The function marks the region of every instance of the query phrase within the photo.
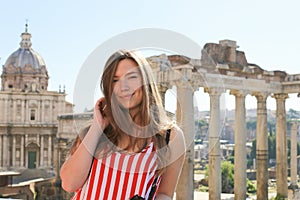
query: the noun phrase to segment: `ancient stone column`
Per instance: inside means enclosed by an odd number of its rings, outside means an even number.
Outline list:
[[[256,130],[257,128],[256,136],[257,142],[256,151],[257,169],[256,173],[257,185],[257,200],[264,200],[268,199],[268,143],[267,122],[267,115],[266,100],[268,96],[267,94],[263,93],[255,93],[254,95],[256,96],[257,100],[257,125]]]
[[[157,86],[161,97],[163,106],[165,107],[165,96],[166,92],[168,89],[168,87],[162,84],[160,84]]]
[[[246,190],[247,192],[246,186],[247,172],[246,174],[247,164],[246,139],[246,124],[245,101],[245,97],[248,93],[241,91],[231,91],[230,94],[235,95],[235,112],[234,135],[235,140],[234,155],[234,199],[237,200],[246,199]]]
[[[285,103],[285,99],[288,98],[288,95],[284,93],[280,93],[282,94],[274,94],[274,96],[276,100],[276,175],[277,195],[279,196],[286,197],[286,199],[288,195],[287,174],[287,144],[286,123],[286,116]]]
[[[193,199],[194,197],[194,170],[193,172],[194,164],[194,115],[193,98],[193,94],[194,90],[187,84],[182,83],[177,86],[177,110],[176,115],[177,121],[179,125],[182,129],[185,139],[186,145],[186,154],[183,166],[176,190],[176,200]]]
[[[289,187],[289,188],[296,189],[298,188],[297,181],[297,168],[298,170],[297,161],[297,133],[298,125],[296,121],[294,121],[292,122],[291,133],[291,162],[290,166],[291,170],[291,183]]]
[[[221,198],[221,159],[220,154],[221,156],[220,143],[220,136],[221,132],[220,123],[220,97],[223,91],[218,89],[212,88],[208,88],[210,89],[205,89],[205,92],[208,92],[210,97],[210,111],[209,134],[209,178],[208,182],[209,186],[209,200],[220,200]]]

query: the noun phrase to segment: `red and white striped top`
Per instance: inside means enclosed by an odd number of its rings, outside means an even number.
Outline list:
[[[89,176],[83,187],[76,192],[72,200],[89,200],[93,199],[114,200],[127,200],[137,194],[147,200],[155,177],[155,172],[157,168],[156,160],[157,156],[154,149],[153,142],[139,153],[131,154],[115,152],[105,158],[99,159],[94,158]],[[156,182],[159,184],[160,181]]]

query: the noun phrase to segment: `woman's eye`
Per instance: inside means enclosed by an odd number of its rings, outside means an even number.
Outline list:
[[[116,83],[118,80],[119,79],[113,79],[113,83]]]
[[[137,78],[137,76],[130,76],[129,79],[133,79]]]

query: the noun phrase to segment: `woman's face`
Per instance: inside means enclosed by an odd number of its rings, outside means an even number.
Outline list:
[[[117,69],[113,79],[113,92],[119,104],[125,109],[130,109],[130,111],[134,111],[133,110],[138,108],[142,101],[142,79],[140,71],[138,67],[137,63],[130,59],[124,59],[119,62]]]

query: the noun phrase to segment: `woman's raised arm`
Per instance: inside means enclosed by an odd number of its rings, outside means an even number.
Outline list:
[[[62,181],[62,188],[68,192],[72,192],[82,187],[88,176],[91,166],[93,160],[94,152],[96,148],[102,132],[108,124],[108,120],[104,117],[102,115],[99,108],[101,104],[104,100],[104,98],[100,98],[97,102],[94,109],[94,117],[93,122],[88,132],[82,141],[78,148],[65,162],[61,168],[60,174]]]

